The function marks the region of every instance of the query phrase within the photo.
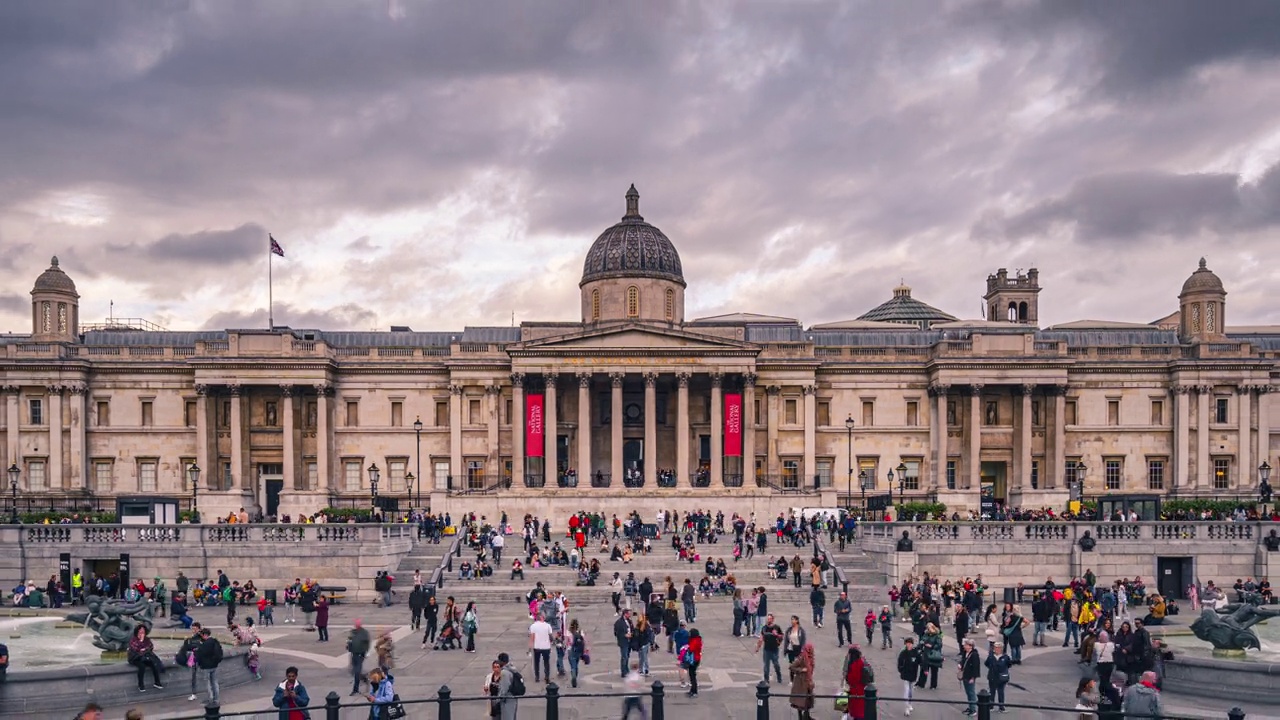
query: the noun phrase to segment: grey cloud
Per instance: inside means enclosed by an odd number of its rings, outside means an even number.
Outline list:
[[[112,253],[122,253],[144,262],[174,263],[182,265],[229,267],[254,259],[265,259],[268,245],[266,229],[252,223],[247,223],[230,230],[201,231],[189,234],[170,234],[148,244],[108,245],[108,251]]]
[[[274,312],[273,322],[278,326],[288,326],[299,329],[344,330],[371,330],[378,324],[378,315],[373,311],[355,304],[345,304],[325,309],[314,309],[302,308],[286,303],[277,303]],[[203,329],[265,328],[267,324],[267,310],[242,311],[234,310],[215,313],[204,322]]]
[[[0,312],[4,312],[16,314],[20,314],[29,310],[31,302],[30,297],[25,297],[15,294],[10,293],[0,294]]]

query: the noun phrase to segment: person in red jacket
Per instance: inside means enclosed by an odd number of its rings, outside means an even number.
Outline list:
[[[848,704],[845,716],[851,720],[865,720],[865,708],[863,696],[866,688],[864,677],[866,662],[859,647],[855,646],[849,649],[845,661],[845,683],[847,688]]]
[[[701,661],[703,644],[699,631],[695,628],[690,630],[687,654],[686,668],[688,672],[690,687],[687,696],[691,698],[698,696],[697,671]]]

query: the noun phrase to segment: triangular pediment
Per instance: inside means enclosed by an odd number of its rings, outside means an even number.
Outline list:
[[[610,327],[590,328],[577,332],[548,337],[508,346],[508,352],[590,352],[610,350],[648,351],[652,352],[677,351],[688,353],[731,353],[756,352],[759,348],[753,344],[733,339],[690,332],[679,328],[655,327],[638,324],[625,324]]]

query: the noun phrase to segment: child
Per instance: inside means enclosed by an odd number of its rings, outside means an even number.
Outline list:
[[[246,658],[246,664],[251,673],[253,673],[256,680],[261,680],[262,676],[260,672],[259,655],[258,649],[262,640],[255,638],[254,642],[250,644]]]
[[[258,615],[258,624],[262,626],[274,625],[272,606],[268,599],[264,595],[258,599],[257,603]]]

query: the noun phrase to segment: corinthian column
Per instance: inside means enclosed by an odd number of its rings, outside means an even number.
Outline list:
[[[611,387],[611,484],[621,484],[623,473],[623,389],[624,375],[620,373],[614,373],[610,375]]]
[[[644,444],[644,463],[643,476],[646,487],[656,487],[657,441],[656,410],[656,384],[658,377],[656,373],[645,373],[644,378],[645,391],[644,398],[644,425],[645,429]]]
[[[689,386],[690,374],[686,372],[677,373],[677,413],[676,476],[677,486],[683,488],[690,486],[689,477],[690,446],[689,405]]]
[[[579,389],[578,398],[578,463],[577,474],[579,478],[589,481],[592,471],[591,460],[592,456],[591,423],[591,396],[592,373],[584,372],[577,375]]]
[[[716,370],[711,376],[711,420],[710,424],[711,450],[711,474],[710,481],[712,487],[723,487],[723,405],[722,392],[723,374]]]

